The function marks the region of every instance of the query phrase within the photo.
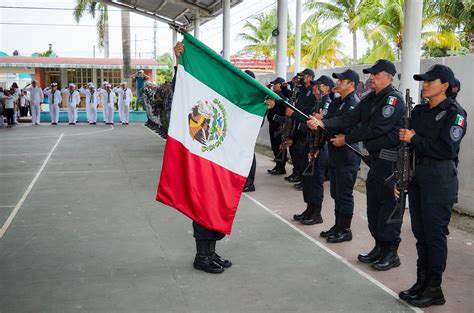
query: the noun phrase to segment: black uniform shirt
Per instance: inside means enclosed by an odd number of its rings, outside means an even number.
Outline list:
[[[359,99],[355,92],[352,92],[343,99],[340,97],[334,99],[329,106],[327,114],[323,117],[328,119],[345,114],[355,109],[359,103]],[[330,153],[329,164],[338,167],[357,165],[360,163],[360,158],[346,147],[336,147],[329,142],[329,149]],[[349,128],[341,129],[335,129],[328,132],[331,137],[338,134],[348,134],[351,130],[355,129],[359,125],[355,125]]]
[[[278,124],[278,122],[275,122],[273,119],[275,115],[280,115],[278,116],[284,117],[286,108],[282,101],[281,100],[277,100],[276,99],[274,108],[271,109],[266,112],[268,112],[267,117],[269,122],[272,123]],[[283,99],[288,97],[288,93],[282,90],[274,93],[278,94]],[[291,97],[291,91],[290,93],[289,97],[290,95]]]
[[[315,99],[312,93],[312,89],[313,85],[311,84],[307,87],[304,86],[304,85],[300,87],[300,89],[298,93],[296,104],[295,106],[304,113],[308,115],[312,113],[314,109],[315,101]],[[292,116],[295,120],[296,121],[300,123],[306,123],[306,119],[305,118],[300,116],[296,113],[295,112]]]
[[[465,111],[457,102],[447,98],[434,108],[430,109],[429,104],[419,105],[415,106],[412,112],[412,123],[415,134],[412,138],[411,142],[415,148],[416,156],[442,160],[456,160],[460,143],[466,132],[467,126],[467,115]]]
[[[363,141],[366,148],[369,152],[377,152],[381,149],[393,148],[399,144],[399,130],[402,125],[402,117],[406,111],[404,100],[400,92],[391,85],[377,93],[372,92],[362,99],[359,104],[351,111],[346,114],[333,117],[324,121],[324,125],[328,130],[343,129],[356,125],[360,122],[360,126],[350,132],[346,137],[346,143],[351,144]]]

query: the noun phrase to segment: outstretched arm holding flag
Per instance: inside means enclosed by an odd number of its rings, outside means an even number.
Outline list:
[[[233,221],[244,185],[252,162],[254,146],[267,106],[265,99],[269,96],[278,97],[271,91],[230,63],[186,32],[183,42],[176,45],[175,51],[178,61],[174,82],[174,94],[168,135],[160,180],[157,193],[157,200],[178,210],[193,220],[193,227],[197,250],[194,267],[212,273],[220,273],[232,263],[221,258],[215,252],[216,241],[222,239],[226,234],[230,234]]]

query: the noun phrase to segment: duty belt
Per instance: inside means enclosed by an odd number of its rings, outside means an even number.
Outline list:
[[[415,160],[415,164],[418,165],[432,165],[445,164],[455,161],[453,160],[442,160],[434,159],[426,157],[416,157]]]

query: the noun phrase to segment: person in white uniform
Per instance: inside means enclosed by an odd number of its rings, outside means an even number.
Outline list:
[[[60,104],[62,101],[61,93],[58,89],[58,84],[56,83],[52,83],[51,86],[44,89],[44,94],[48,96],[48,101],[51,120],[51,124],[53,125],[57,125],[59,121],[59,110]]]
[[[40,106],[43,101],[44,96],[43,93],[42,89],[37,85],[37,82],[38,81],[34,80],[23,89],[28,92],[29,92],[30,100],[30,109],[32,117],[32,124],[37,125],[39,125],[40,121]]]
[[[103,91],[105,91],[106,85],[109,83],[106,81],[104,81],[101,86],[102,87],[97,88],[97,92],[99,92],[99,102],[102,106],[103,118],[103,122],[106,123],[106,108],[103,102],[102,101],[102,96],[101,96]]]
[[[129,113],[130,105],[132,98],[132,92],[130,88],[127,88],[127,84],[126,82],[122,82],[119,87],[117,87],[113,89],[118,95],[118,99],[119,117],[122,123],[122,125],[128,125],[129,119]]]
[[[110,84],[105,85],[105,89],[101,91],[101,101],[104,107],[105,117],[105,123],[108,125],[113,125],[114,113],[114,108],[116,100],[116,96],[113,90],[112,89]]]
[[[76,89],[75,85],[71,83],[68,89],[65,88],[61,90],[61,93],[65,94],[67,97],[67,105],[68,117],[69,125],[75,125],[77,120],[77,109],[79,105],[80,101],[80,97],[79,93]]]
[[[96,124],[97,120],[97,109],[99,101],[99,91],[95,89],[95,86],[91,83],[89,83],[87,87],[88,88],[84,88],[83,92],[86,96],[86,105],[87,117],[89,124],[94,125]]]

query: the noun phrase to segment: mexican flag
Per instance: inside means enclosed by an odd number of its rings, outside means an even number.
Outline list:
[[[189,34],[184,34],[184,53],[180,56],[172,105],[171,115],[161,174],[156,200],[176,209],[208,229],[230,234],[240,197],[252,163],[256,139],[267,108],[263,101],[269,96],[279,100],[280,97],[257,81],[246,74]]]

